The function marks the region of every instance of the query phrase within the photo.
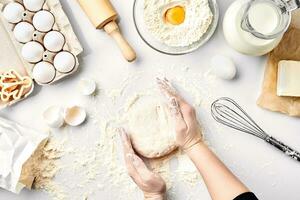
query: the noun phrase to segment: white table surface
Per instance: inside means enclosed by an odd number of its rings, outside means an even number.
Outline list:
[[[25,125],[41,130],[45,130],[45,125],[42,119],[42,112],[48,105],[68,105],[77,101],[80,95],[75,89],[79,79],[89,77],[96,79],[101,91],[110,88],[116,87],[123,78],[129,73],[133,74],[145,70],[145,82],[149,81],[154,78],[157,72],[173,64],[187,66],[193,71],[202,73],[208,69],[209,58],[215,54],[222,53],[232,57],[238,66],[239,74],[237,79],[229,82],[222,82],[217,93],[236,99],[267,132],[300,151],[300,136],[299,132],[300,126],[299,119],[261,109],[255,103],[259,94],[263,75],[265,58],[250,57],[242,55],[232,50],[225,42],[222,31],[222,18],[226,9],[233,0],[220,1],[221,21],[215,34],[208,44],[191,54],[182,56],[169,56],[158,53],[144,44],[135,29],[132,17],[133,0],[128,1],[112,0],[121,17],[120,25],[123,33],[136,50],[138,55],[137,62],[130,64],[124,61],[115,45],[105,33],[94,30],[77,3],[72,0],[62,0],[61,2],[84,48],[84,52],[81,56],[81,64],[79,72],[65,80],[52,86],[42,88],[38,87],[32,96],[24,101],[2,112],[1,115]],[[300,196],[299,188],[300,168],[299,164],[258,139],[229,129],[223,129],[227,131],[220,134],[208,136],[208,140],[221,158],[232,170],[260,199],[271,200],[298,200]],[[0,190],[0,200],[27,199],[49,199],[44,193],[24,190],[19,196]],[[89,145],[81,141],[89,134],[98,134],[98,129],[88,122],[81,128],[72,128],[72,139],[82,145]],[[90,199],[112,199],[110,192],[103,190]],[[207,195],[191,199],[209,199]],[[174,199],[181,199],[179,192],[174,195]],[[205,116],[211,124],[215,123],[209,116]],[[230,144],[231,148],[225,151],[224,146]],[[88,111],[95,108],[87,107]],[[137,86],[142,89],[143,84]],[[90,133],[83,132],[88,129]]]

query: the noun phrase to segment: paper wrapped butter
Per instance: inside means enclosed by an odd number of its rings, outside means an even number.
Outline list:
[[[287,114],[291,116],[300,117],[300,97],[277,96],[277,90],[278,68],[278,63],[282,60],[300,61],[300,16],[300,10],[293,11],[293,16],[291,25],[289,29],[285,34],[282,40],[278,46],[269,54],[268,59],[266,66],[265,74],[261,93],[258,99],[257,104],[261,107],[269,110],[283,113]]]
[[[0,187],[6,190],[10,191],[14,193],[18,193],[25,187],[31,187],[35,177],[30,174],[30,169],[25,169],[23,168],[26,163],[29,159],[39,147],[44,146],[48,138],[48,134],[44,133],[37,132],[29,128],[20,125],[14,122],[5,119],[0,117],[0,182]]]

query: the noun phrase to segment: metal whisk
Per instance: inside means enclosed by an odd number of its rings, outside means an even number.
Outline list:
[[[291,148],[278,140],[269,135],[257,125],[251,117],[233,100],[226,97],[224,97],[217,100],[212,104],[211,109],[211,113],[214,119],[218,122],[225,125],[240,131],[253,135],[262,139],[275,147],[285,153],[285,154],[298,161],[300,161],[300,153]]]

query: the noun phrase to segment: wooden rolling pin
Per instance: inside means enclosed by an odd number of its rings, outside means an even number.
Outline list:
[[[79,3],[89,18],[90,20],[97,29],[104,29],[106,33],[107,33],[115,40],[119,47],[122,52],[123,55],[127,61],[131,62],[135,60],[136,58],[136,53],[123,36],[120,31],[117,22],[116,24],[117,17],[117,13],[113,7],[109,0],[78,0]]]

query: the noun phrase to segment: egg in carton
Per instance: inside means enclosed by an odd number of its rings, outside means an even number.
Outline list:
[[[82,52],[82,48],[76,36],[68,19],[63,10],[59,0],[0,0],[0,2],[4,4],[3,14],[8,22],[7,25],[13,33],[15,40],[18,41],[17,47],[20,51],[22,58],[27,62],[25,66],[30,75],[38,84],[43,85],[51,84],[73,73],[77,70],[79,65],[77,56]]]

